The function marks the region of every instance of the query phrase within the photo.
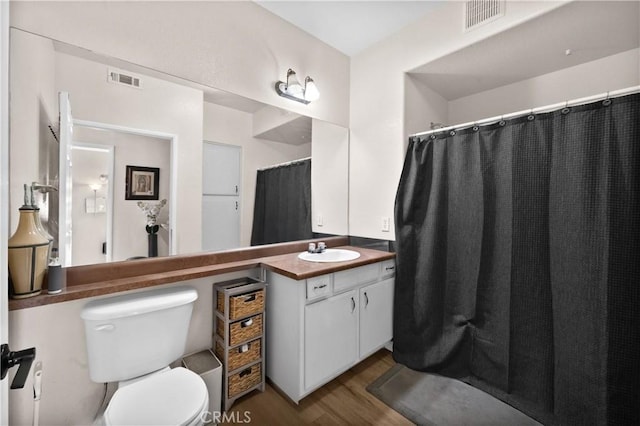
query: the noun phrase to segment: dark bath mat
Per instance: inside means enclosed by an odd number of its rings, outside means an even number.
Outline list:
[[[542,426],[539,423],[512,407],[484,392],[458,380],[453,379],[429,373],[425,373],[412,370],[402,365],[397,364],[367,387],[368,391],[386,404],[417,424],[422,425],[455,426],[468,425]]]

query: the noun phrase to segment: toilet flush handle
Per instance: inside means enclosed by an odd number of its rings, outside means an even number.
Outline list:
[[[115,330],[115,325],[111,324],[103,324],[95,327],[95,330],[98,331],[104,331],[109,332]]]

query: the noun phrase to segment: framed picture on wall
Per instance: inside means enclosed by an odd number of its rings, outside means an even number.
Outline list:
[[[159,200],[159,176],[160,168],[133,166],[126,165],[126,177],[125,200]]]

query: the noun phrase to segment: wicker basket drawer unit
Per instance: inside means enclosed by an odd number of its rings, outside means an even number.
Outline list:
[[[236,370],[255,361],[260,360],[262,352],[261,351],[261,339],[257,339],[250,342],[228,350],[228,356],[227,361],[228,367],[228,371]],[[225,360],[224,353],[225,349],[224,346],[220,340],[216,340],[215,354],[222,360]]]
[[[260,336],[263,331],[263,314],[259,314],[244,320],[231,323],[229,327],[229,339],[228,346],[234,346]],[[227,324],[224,320],[219,319],[216,324],[216,334],[223,339],[225,338],[225,328]]]
[[[215,283],[214,298],[213,302],[215,307],[214,320],[213,350],[223,363],[223,396],[222,400],[225,411],[229,409],[236,400],[246,394],[255,390],[265,391],[265,376],[264,365],[265,343],[264,337],[266,292],[267,284],[263,281],[250,277],[246,277]]]
[[[262,312],[264,308],[264,289],[260,289],[249,293],[241,294],[229,297],[229,319],[234,320],[258,313]],[[224,298],[222,291],[218,291],[217,300],[217,310],[223,315],[225,315],[225,309]]]
[[[230,375],[228,381],[228,391],[229,399],[249,389],[258,385],[262,382],[262,365],[260,362],[240,371]]]

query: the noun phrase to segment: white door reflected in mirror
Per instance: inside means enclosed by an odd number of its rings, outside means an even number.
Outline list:
[[[71,249],[71,264],[75,266],[80,265],[109,262],[112,258],[113,189],[109,177],[113,176],[114,146],[72,142],[71,148],[71,162],[73,166],[71,173],[72,186],[71,195],[71,217],[73,228]]]

